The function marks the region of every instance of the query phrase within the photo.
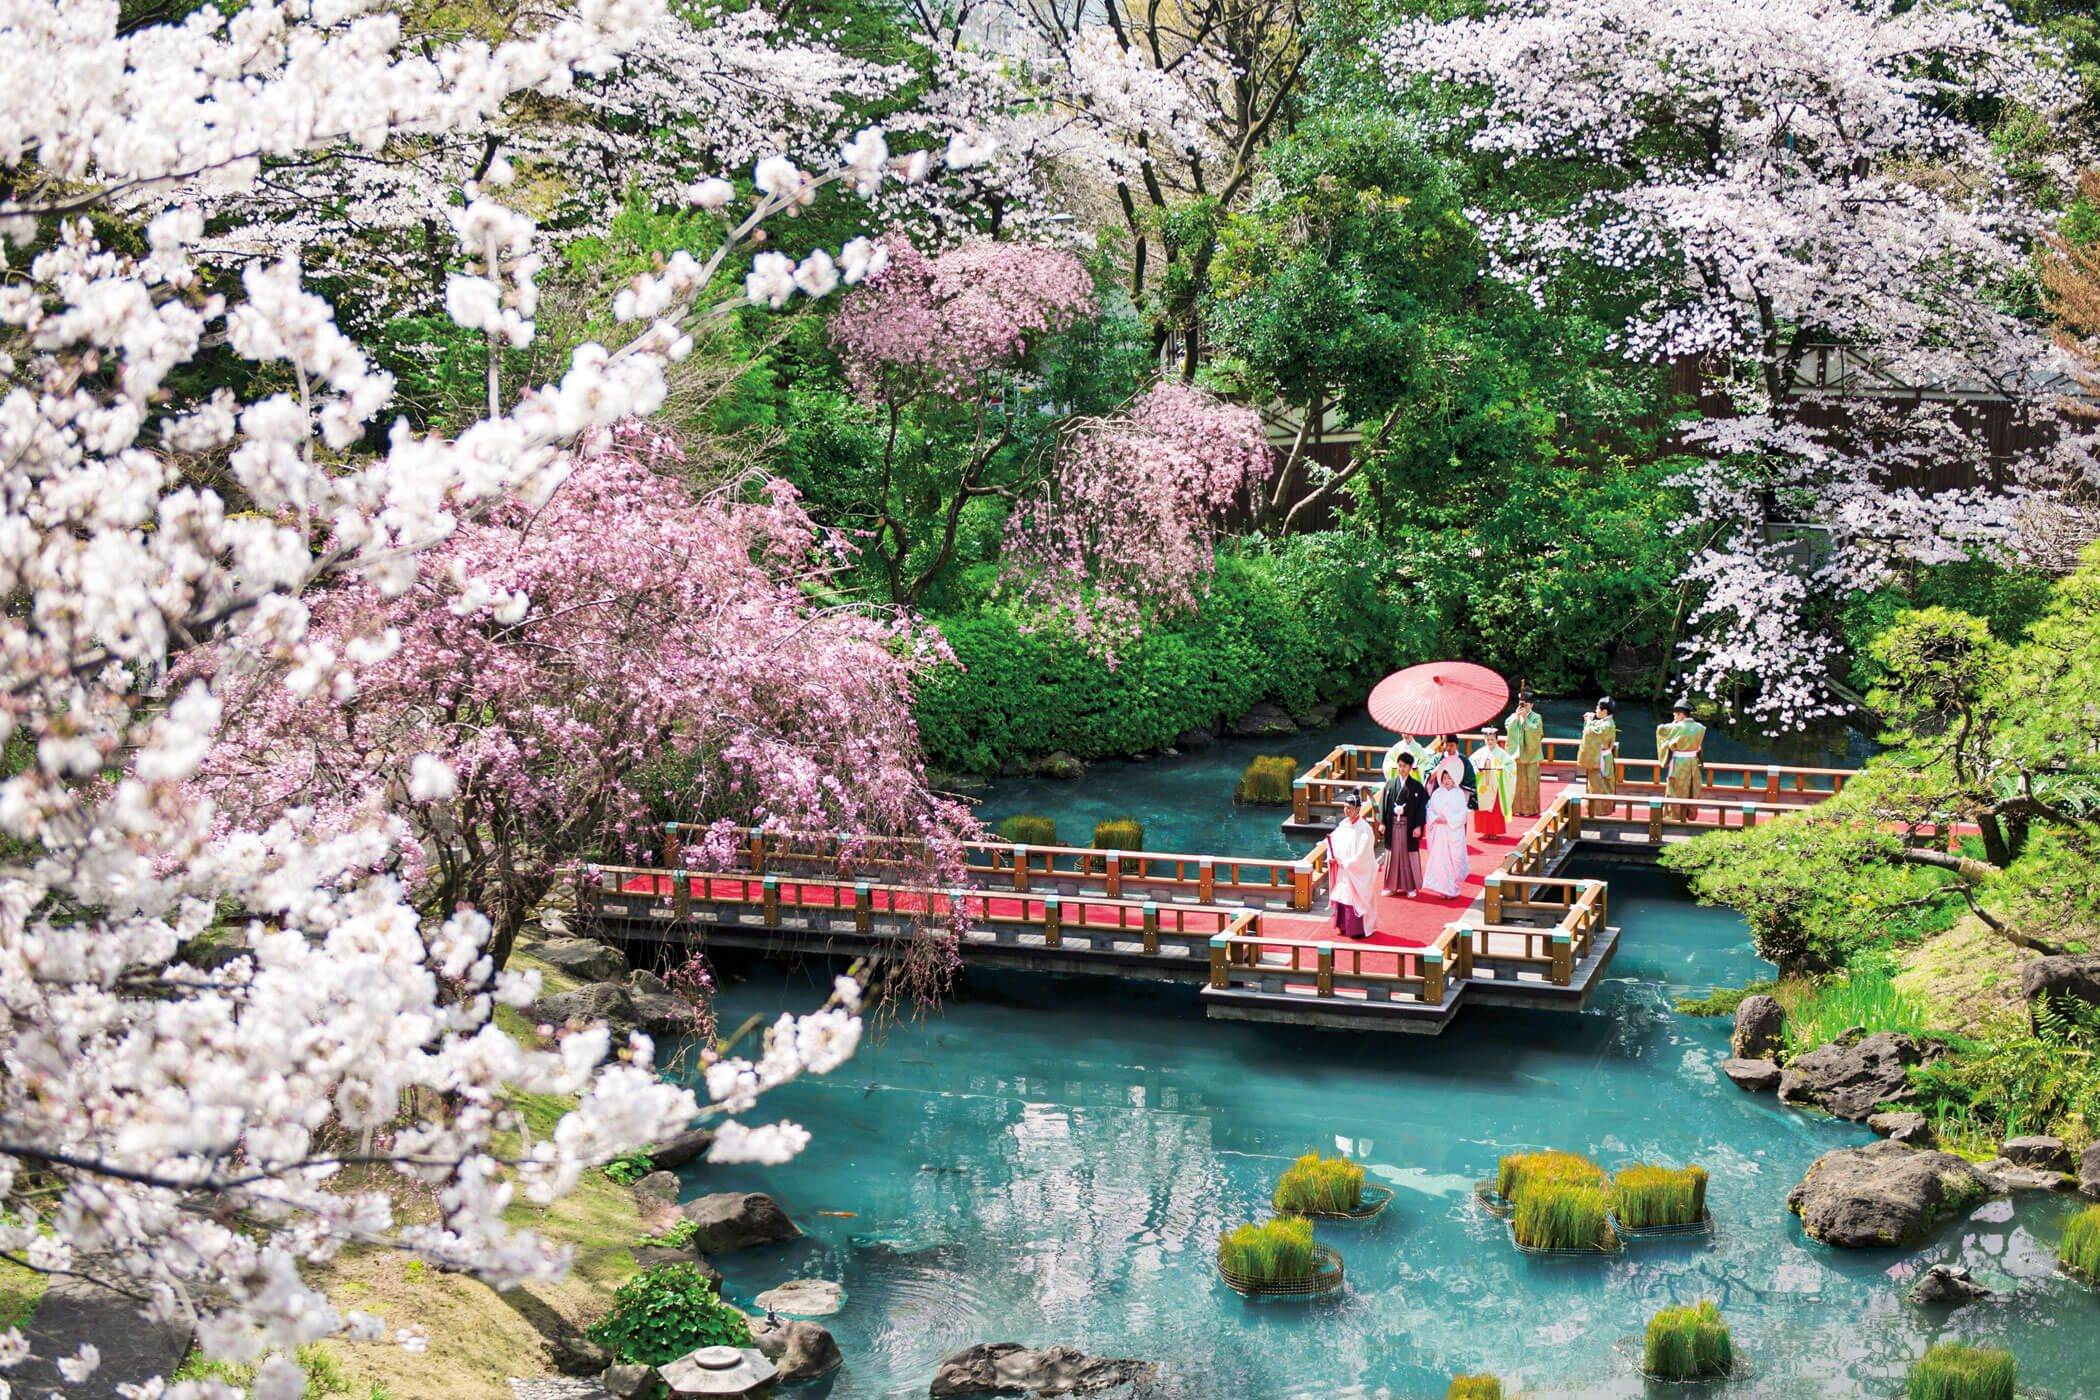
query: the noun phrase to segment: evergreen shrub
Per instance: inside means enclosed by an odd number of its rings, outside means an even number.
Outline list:
[[[1608,1196],[1602,1185],[1578,1184],[1564,1179],[1526,1183],[1516,1199],[1514,1230],[1516,1241],[1526,1248],[1558,1250],[1600,1250],[1613,1248],[1616,1240],[1607,1217]]]
[[[1444,1400],[1504,1400],[1504,1390],[1500,1379],[1490,1374],[1459,1375],[1452,1380]]]
[[[1120,818],[1097,823],[1094,828],[1092,844],[1095,849],[1129,852],[1141,851],[1144,847],[1144,827],[1134,818]]]
[[[2100,1283],[2100,1205],[2086,1207],[2067,1224],[2059,1248],[2059,1260],[2066,1267],[2088,1281]]]
[[[1034,846],[1054,846],[1058,844],[1057,826],[1054,818],[1035,814],[1021,814],[1000,821],[998,831],[1001,839],[1010,843]]]
[[[1620,1224],[1634,1229],[1695,1224],[1704,1218],[1708,1172],[1697,1166],[1676,1169],[1637,1162],[1616,1172],[1612,1184],[1613,1208]]]
[[[1249,763],[1234,792],[1235,801],[1256,804],[1287,804],[1292,801],[1293,785],[1298,769],[1298,760],[1287,756],[1258,756]]]
[[[1695,1380],[1729,1376],[1735,1367],[1730,1329],[1711,1300],[1702,1300],[1694,1305],[1663,1309],[1649,1321],[1645,1341],[1643,1371],[1668,1380]]]
[[[2014,1400],[2017,1369],[2015,1358],[2010,1351],[1958,1343],[1935,1343],[1910,1368],[1907,1379],[1907,1400]]]
[[[1363,1167],[1345,1158],[1324,1158],[1315,1151],[1300,1157],[1285,1171],[1275,1187],[1272,1204],[1279,1214],[1329,1213],[1349,1213],[1361,1204],[1365,1174]]]
[[[1316,1257],[1311,1221],[1301,1218],[1280,1216],[1258,1224],[1247,1224],[1220,1237],[1218,1261],[1221,1268],[1257,1283],[1296,1282],[1310,1280],[1315,1273]]]
[[[717,1345],[748,1347],[752,1342],[745,1314],[724,1300],[696,1263],[658,1265],[630,1278],[617,1290],[610,1313],[589,1327],[585,1334],[624,1363],[658,1367],[699,1347]]]

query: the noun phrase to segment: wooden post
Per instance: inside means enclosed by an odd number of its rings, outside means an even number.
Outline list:
[[[1647,807],[1648,821],[1648,838],[1650,842],[1659,845],[1662,839],[1663,808],[1661,802],[1650,802]]]
[[[1424,987],[1423,994],[1424,1001],[1433,1005],[1441,1005],[1445,997],[1445,971],[1443,954],[1439,951],[1431,950],[1422,953]]]
[[[1743,830],[1751,830],[1756,826],[1757,820],[1756,806],[1752,803],[1743,803],[1741,807],[1742,820],[1741,825]]]
[[[1302,858],[1294,863],[1292,907],[1299,912],[1308,911],[1312,906],[1312,873],[1310,858]]]
[[[676,868],[679,863],[674,859],[674,855],[680,823],[673,821],[663,823],[662,830],[661,857],[661,867],[668,869]]]
[[[854,908],[856,932],[863,935],[869,934],[871,930],[872,898],[869,882],[859,880],[854,887]]]
[[[1602,880],[1591,880],[1589,883],[1595,894],[1593,903],[1596,929],[1601,933],[1607,922],[1607,906],[1608,884]]]
[[[1227,959],[1230,940],[1222,933],[1213,936],[1210,942],[1210,963],[1211,967],[1210,986],[1214,989],[1225,989],[1228,985]]]
[[[1453,979],[1468,979],[1472,976],[1473,932],[1469,925],[1446,926],[1452,935],[1449,945],[1452,954],[1450,974]]]
[[[1061,902],[1058,896],[1050,895],[1044,899],[1044,918],[1045,946],[1051,948],[1061,947]]]
[[[1317,996],[1330,998],[1333,994],[1333,962],[1334,950],[1332,942],[1322,942],[1317,945],[1317,980],[1316,984]]]
[[[763,875],[765,860],[765,835],[763,825],[751,827],[749,847],[749,864],[751,873]]]
[[[1779,794],[1780,774],[1780,767],[1776,765],[1769,765],[1766,769],[1766,780],[1765,793],[1767,802],[1776,802]]]
[[[1110,898],[1119,898],[1121,894],[1121,852],[1112,850],[1107,853],[1105,862],[1106,874],[1106,895]]]
[[[1157,902],[1148,900],[1143,907],[1142,918],[1144,951],[1149,955],[1158,953],[1159,908]]]
[[[765,926],[771,928],[778,926],[780,917],[779,879],[777,875],[765,875],[762,881],[762,898],[763,920]]]
[[[675,921],[686,922],[691,919],[691,895],[692,873],[688,868],[673,872],[673,908]]]
[[[1013,875],[1013,889],[1019,892],[1026,892],[1028,888],[1028,847],[1024,844],[1016,844],[1013,849],[1014,868]]]
[[[1295,779],[1293,785],[1293,818],[1296,823],[1303,824],[1309,822],[1309,793],[1306,779]]]
[[[1571,982],[1573,966],[1573,948],[1570,933],[1556,929],[1550,937],[1551,963],[1551,982],[1556,985],[1567,985]]]
[[[1485,899],[1483,915],[1486,924],[1496,924],[1502,922],[1502,880],[1500,871],[1488,872],[1484,879]]]
[[[1205,904],[1213,902],[1215,894],[1215,868],[1213,858],[1205,856],[1198,860],[1198,902]]]

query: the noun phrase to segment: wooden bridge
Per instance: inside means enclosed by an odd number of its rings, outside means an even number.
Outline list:
[[[578,871],[577,907],[586,930],[625,940],[751,951],[770,956],[879,954],[932,925],[958,929],[963,964],[1050,974],[1189,983],[1213,1018],[1436,1034],[1466,1005],[1579,1011],[1600,983],[1616,951],[1619,931],[1608,922],[1606,882],[1561,875],[1576,856],[1653,862],[1664,845],[1711,830],[1755,825],[1830,797],[1849,777],[1848,770],[1713,764],[1696,798],[1664,798],[1656,760],[1623,760],[1618,794],[1590,796],[1574,778],[1574,740],[1548,739],[1543,774],[1552,793],[1542,813],[1481,876],[1478,895],[1440,908],[1426,898],[1407,909],[1418,928],[1366,944],[1332,935],[1323,846],[1282,859],[970,843],[956,888],[927,888],[923,850],[914,842],[818,840],[750,828],[740,833],[732,870],[591,866]],[[1383,747],[1338,746],[1296,783],[1287,834],[1323,836],[1344,796],[1378,786]],[[689,850],[674,825],[663,832],[665,853]]]

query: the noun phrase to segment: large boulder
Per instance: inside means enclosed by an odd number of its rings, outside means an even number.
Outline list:
[[[1913,1111],[1893,1111],[1873,1114],[1867,1120],[1868,1127],[1879,1135],[1894,1141],[1917,1147],[1933,1147],[1937,1145],[1930,1121],[1924,1114]]]
[[[2072,1168],[2072,1156],[2066,1144],[2060,1139],[2052,1136],[2034,1135],[2007,1139],[1999,1149],[1999,1157],[2016,1165],[2043,1171],[2062,1173]]]
[[[545,996],[534,1003],[534,1014],[539,1021],[556,1025],[573,1020],[582,1022],[605,1021],[617,1032],[632,1029],[639,1025],[630,989],[618,982],[597,982],[568,991]]]
[[[703,1254],[715,1254],[798,1238],[802,1234],[772,1197],[758,1193],[716,1193],[683,1203],[681,1213],[696,1225],[692,1246]]]
[[[632,1188],[635,1195],[641,1199],[668,1204],[675,1203],[681,1190],[681,1182],[674,1172],[658,1169],[648,1173],[634,1182]]]
[[[1037,1350],[1014,1343],[980,1343],[943,1359],[929,1389],[934,1399],[992,1394],[1091,1394],[1118,1386],[1150,1381],[1157,1374],[1154,1364],[1140,1360],[1091,1357],[1073,1347],[1060,1345]]]
[[[1311,733],[1322,732],[1335,726],[1338,716],[1337,706],[1323,702],[1319,702],[1292,716],[1293,721],[1300,731]]]
[[[1720,1062],[1721,1072],[1743,1089],[1752,1092],[1769,1092],[1779,1085],[1783,1076],[1780,1066],[1768,1059],[1746,1059],[1732,1058]]]
[[[1914,1245],[1941,1221],[1964,1215],[1999,1190],[1996,1183],[1964,1159],[1949,1153],[1915,1148],[1885,1139],[1858,1147],[1835,1150],[1818,1158],[1788,1196],[1788,1208],[1799,1216],[1809,1237],[1844,1248],[1894,1247]]]
[[[613,1400],[648,1400],[662,1392],[662,1384],[655,1368],[638,1364],[616,1364],[605,1369],[600,1375],[600,1383]]]
[[[2045,956],[2028,962],[2021,968],[2021,990],[2031,1009],[2040,1000],[2077,1001],[2100,1007],[2100,954]]]
[[[1075,780],[1085,776],[1085,765],[1078,757],[1066,751],[1058,750],[1034,762],[1033,770],[1036,775],[1061,780]]]
[[[2078,1189],[2085,1197],[2100,1199],[2100,1143],[2096,1143],[2084,1150],[2079,1159],[2078,1168]]]
[[[1176,738],[1174,747],[1184,753],[1192,753],[1204,751],[1213,746],[1216,737],[1207,729],[1198,727],[1183,732]]]
[[[1851,1045],[1830,1043],[1799,1057],[1786,1069],[1779,1086],[1779,1096],[1785,1101],[1812,1105],[1843,1119],[1865,1121],[1881,1103],[1910,1098],[1906,1070],[1923,1059],[1914,1041],[1901,1032],[1882,1032],[1868,1036]]]
[[[692,1003],[670,993],[637,988],[629,992],[629,1002],[635,1024],[651,1036],[659,1039],[691,1033],[694,1024]]]
[[[843,1305],[844,1289],[838,1283],[827,1280],[798,1278],[755,1295],[754,1303],[768,1312],[806,1318],[830,1315],[839,1311]]]
[[[653,1165],[659,1169],[675,1171],[699,1159],[712,1147],[715,1137],[712,1129],[690,1129],[671,1138],[653,1145],[646,1151]]]
[[[1909,1292],[1908,1297],[1911,1302],[1923,1305],[1938,1305],[1957,1306],[1993,1295],[1991,1290],[1975,1281],[1967,1269],[1944,1263],[1932,1265]]]
[[[575,938],[560,938],[546,941],[534,949],[534,956],[583,982],[610,981],[624,976],[628,971],[627,960],[617,949],[591,939]]]
[[[1273,704],[1261,703],[1252,707],[1234,723],[1233,732],[1236,736],[1254,738],[1292,735],[1298,732],[1298,726],[1285,711]]]
[[[1746,997],[1738,1004],[1731,1041],[1732,1057],[1748,1060],[1776,1060],[1784,1048],[1784,1012],[1779,1002],[1769,995],[1760,994]]]
[[[759,1319],[750,1324],[754,1345],[778,1367],[776,1381],[795,1384],[827,1373],[842,1364],[842,1356],[833,1335],[820,1324],[802,1319]]]
[[[2075,1184],[2073,1179],[2061,1172],[2025,1166],[2001,1157],[1984,1166],[1983,1170],[2004,1190],[2063,1190],[2072,1188]]]

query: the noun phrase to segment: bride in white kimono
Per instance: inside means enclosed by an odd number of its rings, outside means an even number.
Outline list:
[[[1423,891],[1452,898],[1461,894],[1470,870],[1467,843],[1469,810],[1466,795],[1449,770],[1440,774],[1436,790],[1431,794],[1427,808],[1426,847],[1423,858]]]

